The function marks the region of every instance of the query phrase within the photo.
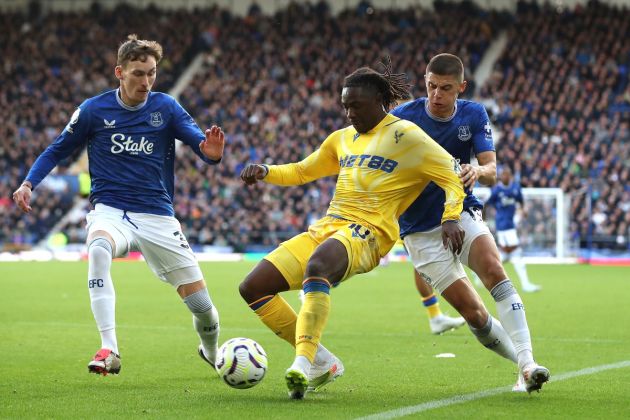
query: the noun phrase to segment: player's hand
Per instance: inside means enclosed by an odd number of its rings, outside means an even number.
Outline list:
[[[448,249],[450,244],[451,249],[455,255],[459,255],[461,253],[465,234],[465,232],[458,222],[454,220],[449,220],[442,223],[442,237],[444,249]]]
[[[23,184],[13,193],[12,197],[17,206],[24,212],[29,213],[32,209],[29,204],[31,199],[32,192],[30,186],[25,184]]]
[[[223,155],[225,140],[225,135],[221,128],[214,125],[210,129],[205,130],[205,139],[200,144],[200,149],[203,154],[208,158],[212,160],[220,160]]]
[[[461,170],[459,176],[463,184],[465,189],[472,189],[479,178],[479,168],[475,166],[468,164],[461,164]]]
[[[248,164],[241,172],[240,176],[243,181],[248,185],[256,184],[258,180],[262,179],[268,174],[268,170],[265,166],[258,164]]]

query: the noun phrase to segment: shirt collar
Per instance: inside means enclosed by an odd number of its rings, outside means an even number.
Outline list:
[[[146,105],[148,99],[147,95],[147,100],[143,101],[143,102],[133,107],[125,104],[122,99],[120,95],[120,88],[117,88],[115,93],[116,99],[119,105],[123,108],[127,110],[134,111],[140,110],[142,108]]]
[[[444,118],[439,117],[432,114],[429,109],[429,102],[428,97],[425,103],[425,110],[428,116],[432,119],[439,122],[448,122],[452,120],[456,114],[458,109],[457,99],[454,105],[454,110],[451,116]]]

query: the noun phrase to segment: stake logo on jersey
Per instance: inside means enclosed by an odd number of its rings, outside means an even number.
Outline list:
[[[505,195],[505,193],[501,192],[498,194],[501,205],[505,207],[508,206],[512,206],[516,204],[516,201],[514,197],[510,197]]]
[[[92,204],[101,203],[116,208],[134,212],[173,216],[175,138],[179,139],[188,146],[206,163],[217,163],[205,158],[198,146],[205,136],[189,115],[174,98],[160,92],[150,92],[146,101],[134,107],[124,104],[116,89],[86,100],[75,111],[67,127],[36,161],[27,178],[35,186],[50,172],[59,161],[70,156],[74,150],[86,145],[90,164],[91,186],[90,200]]]
[[[413,122],[421,128],[457,160],[457,165],[453,164],[455,172],[460,173],[461,169],[460,164],[470,164],[472,156],[483,152],[495,150],[488,116],[483,105],[465,100],[456,100],[454,115],[447,118],[439,118],[431,115],[428,110],[427,97],[418,99],[405,103],[395,108],[391,113],[397,117]],[[399,219],[402,237],[411,233],[429,231],[439,226],[443,209],[445,194],[437,185],[430,183],[416,200]],[[472,190],[466,190],[467,196],[464,202],[464,209],[482,208],[483,204],[472,194]]]
[[[111,136],[111,140],[114,145],[110,148],[112,153],[117,154],[127,152],[131,155],[137,155],[141,153],[148,155],[153,153],[154,143],[150,142],[143,137],[135,142],[131,136],[126,136],[121,133],[116,133]]]

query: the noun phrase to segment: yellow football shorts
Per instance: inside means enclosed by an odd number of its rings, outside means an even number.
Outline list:
[[[317,247],[327,239],[332,238],[339,240],[346,249],[349,262],[347,271],[341,281],[361,273],[369,272],[379,264],[380,258],[377,241],[373,233],[373,229],[348,220],[325,216],[309,227],[308,231],[298,235],[284,242],[264,258],[270,262],[279,270],[287,281],[291,290],[301,289],[307,263]]]

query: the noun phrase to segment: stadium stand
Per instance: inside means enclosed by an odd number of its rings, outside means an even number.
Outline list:
[[[110,53],[131,28],[143,37],[158,39],[165,47],[167,60],[161,66],[156,90],[167,91],[197,53],[206,53],[203,66],[179,99],[201,125],[220,124],[229,137],[224,162],[216,168],[206,167],[190,153],[178,157],[176,211],[191,244],[233,247],[237,252],[265,250],[301,231],[324,212],[334,187],[334,178],[295,188],[279,188],[263,185],[244,189],[237,175],[247,161],[287,162],[298,160],[314,150],[327,134],[346,124],[338,97],[343,76],[361,65],[374,65],[386,55],[392,55],[395,70],[407,73],[417,96],[424,94],[422,79],[426,61],[439,50],[463,56],[469,80],[493,39],[503,30],[508,30],[509,46],[498,59],[490,80],[478,89],[478,98],[486,103],[500,138],[497,148],[499,162],[513,167],[526,187],[559,187],[574,195],[570,235],[584,247],[591,232],[597,245],[627,250],[630,221],[630,98],[629,77],[630,55],[628,10],[594,2],[561,12],[530,2],[519,2],[516,12],[483,10],[468,1],[456,4],[438,1],[432,9],[376,10],[370,14],[363,8],[353,8],[333,17],[326,4],[293,4],[271,16],[263,16],[256,8],[242,18],[218,8],[189,11],[115,9],[94,14],[89,12],[53,13],[34,18],[19,14],[1,14],[0,44],[8,57],[0,71],[5,82],[0,87],[1,116],[3,120],[0,155],[2,226],[0,241],[5,248],[31,246],[39,241],[72,205],[73,187],[65,194],[40,188],[33,215],[21,215],[8,198],[36,157],[63,127],[76,106],[84,98],[116,85],[109,72],[116,58]],[[63,230],[73,243],[85,239],[79,216]],[[546,229],[545,211],[531,208],[530,221],[540,232]],[[46,45],[46,54],[34,54],[37,45]],[[592,223],[589,223],[588,198],[592,198]],[[64,174],[72,162],[66,163],[57,173]]]

